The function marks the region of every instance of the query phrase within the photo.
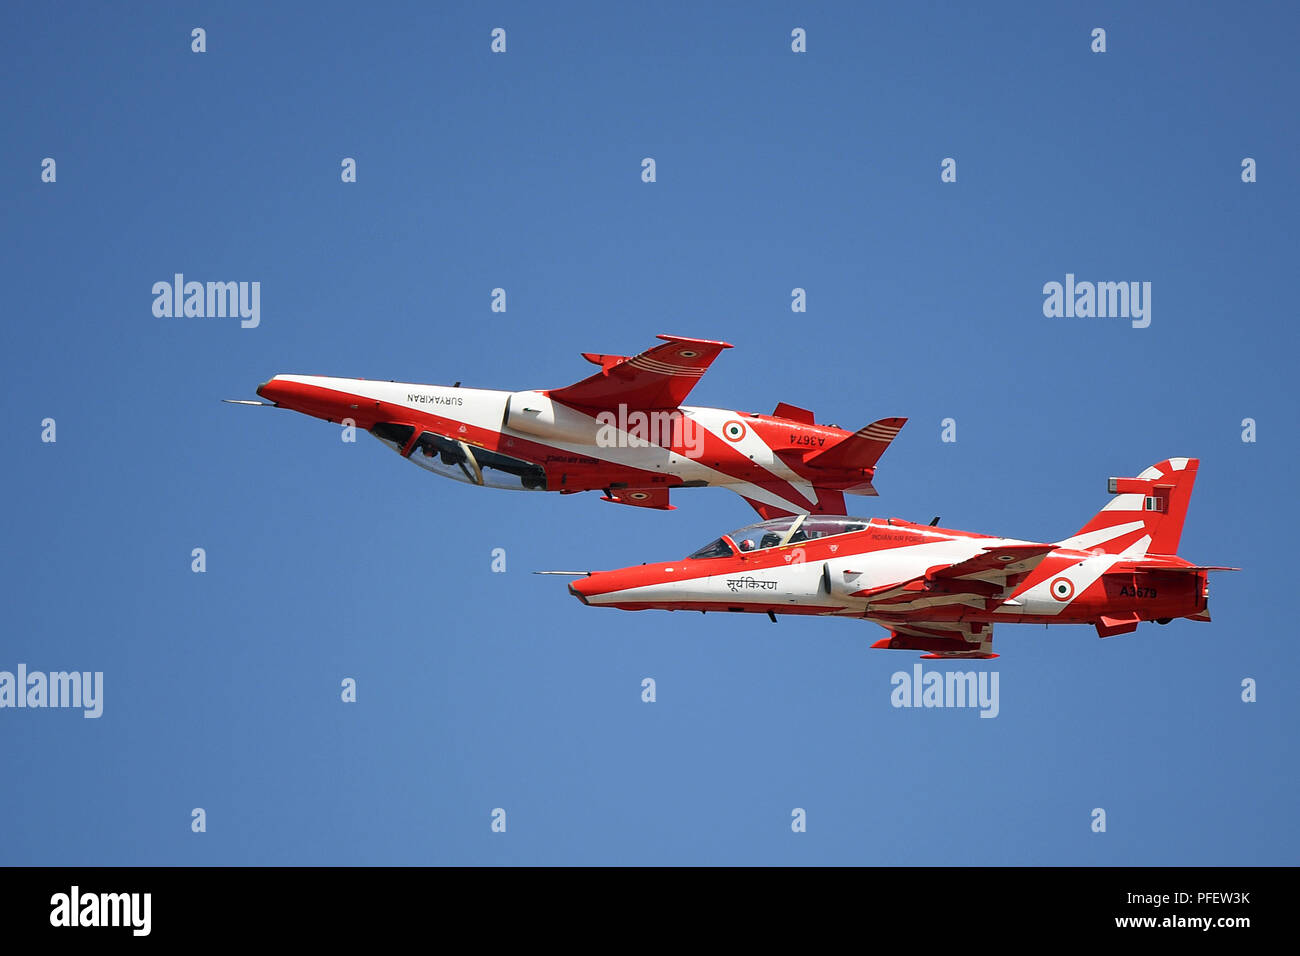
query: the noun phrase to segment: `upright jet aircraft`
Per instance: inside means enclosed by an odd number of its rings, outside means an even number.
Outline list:
[[[744,497],[765,519],[802,513],[846,515],[845,494],[876,495],[872,482],[877,462],[907,419],[885,418],[854,432],[815,423],[813,412],[782,402],[771,415],[682,405],[692,388],[728,343],[660,334],[663,343],[634,356],[582,353],[600,371],[574,384],[552,390],[505,391],[299,375],[277,375],[256,390],[267,402],[235,402],[239,404],[271,404],[337,423],[349,422],[367,431],[403,457],[435,473],[481,486],[571,493],[600,489],[606,502],[670,511],[672,489],[721,485]]]
[[[1208,572],[1232,568],[1195,565],[1175,555],[1199,461],[1175,457],[1145,470],[1136,478],[1110,478],[1109,491],[1116,496],[1078,532],[1057,543],[1037,543],[919,525],[897,519],[798,516],[770,520],[724,535],[683,560],[589,573],[570,584],[570,592],[585,604],[632,610],[653,609],[767,613],[843,616],[877,622],[891,633],[871,646],[926,651],[925,658],[991,658],[995,623],[1092,624],[1101,638],[1131,632],[1144,620],[1166,624],[1178,616],[1208,622]]]

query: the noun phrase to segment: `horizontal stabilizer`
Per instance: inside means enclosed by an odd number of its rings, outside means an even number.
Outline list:
[[[887,418],[875,422],[844,438],[832,446],[805,459],[807,465],[818,468],[864,470],[873,468],[908,419],[905,418]]]
[[[606,371],[613,367],[629,360],[630,356],[615,355],[585,352],[580,355],[588,361],[600,367]]]

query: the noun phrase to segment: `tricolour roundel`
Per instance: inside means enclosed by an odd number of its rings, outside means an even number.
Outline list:
[[[681,357],[689,359],[697,357],[699,353],[696,351],[688,349],[684,349],[677,352]]]
[[[629,493],[628,497],[633,500],[637,500],[639,501],[648,499],[651,496],[647,493],[638,491]]]
[[[725,423],[723,427],[723,434],[726,439],[732,442],[738,442],[744,438],[746,434],[746,427],[739,421],[733,420]]]
[[[1050,585],[1050,592],[1053,598],[1062,602],[1070,600],[1074,594],[1074,586],[1068,578],[1060,577],[1053,580]]]

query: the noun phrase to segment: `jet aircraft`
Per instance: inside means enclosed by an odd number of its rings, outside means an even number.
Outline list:
[[[1114,497],[1078,532],[1055,543],[1040,543],[952,530],[895,519],[797,515],[769,520],[723,535],[682,560],[597,572],[541,572],[586,575],[571,582],[569,591],[586,605],[633,610],[651,609],[765,613],[837,616],[873,621],[891,632],[872,647],[925,651],[924,658],[992,658],[993,627],[999,623],[1092,624],[1101,638],[1131,632],[1144,620],[1166,624],[1176,617],[1208,622],[1208,573],[1236,568],[1195,565],[1176,554],[1199,461],[1173,457],[1147,469],[1135,478],[1110,478],[1109,491]]]
[[[720,486],[742,495],[765,519],[802,513],[846,515],[845,494],[874,495],[875,465],[907,419],[886,417],[855,432],[816,422],[813,412],[782,402],[771,415],[682,405],[693,387],[728,343],[660,334],[661,343],[635,356],[582,353],[600,371],[569,386],[547,390],[507,391],[301,375],[276,375],[256,390],[266,402],[228,400],[240,404],[269,404],[366,430],[404,458],[436,474],[482,486],[567,493],[600,490],[606,502],[671,511],[670,492],[681,488]]]

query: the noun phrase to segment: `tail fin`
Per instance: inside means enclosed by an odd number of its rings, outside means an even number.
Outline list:
[[[1109,478],[1109,491],[1115,497],[1075,535],[1058,543],[1062,547],[1136,556],[1150,553],[1176,555],[1199,463],[1199,459],[1171,458],[1147,469],[1135,478]]]
[[[904,418],[887,418],[872,423],[805,460],[806,465],[822,468],[849,469],[872,469],[908,419]]]

